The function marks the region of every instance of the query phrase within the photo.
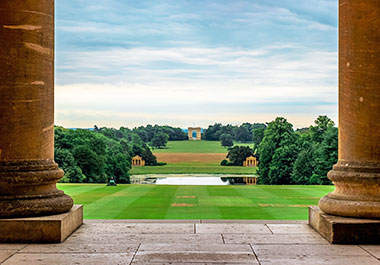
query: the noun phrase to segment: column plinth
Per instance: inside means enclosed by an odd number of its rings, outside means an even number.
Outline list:
[[[327,175],[335,186],[335,191],[320,200],[319,206],[322,211],[329,214],[342,216],[364,218],[380,218],[380,84],[379,80],[380,72],[380,3],[372,0],[340,0],[339,7],[339,161]]]
[[[361,163],[344,161],[340,160],[328,174],[329,179],[335,184],[335,191],[322,198],[319,203],[319,207],[323,212],[334,215],[350,217],[371,218],[380,218],[380,164],[372,163]]]
[[[29,216],[50,215],[62,213],[70,210],[73,205],[73,199],[56,188],[56,183],[60,180],[63,175],[63,171],[57,167],[59,166],[50,159],[45,161],[29,161],[7,162],[0,162],[0,218],[7,217],[22,217]]]
[[[328,178],[335,184],[335,190],[324,197],[319,202],[319,207],[310,207],[309,212],[309,224],[331,243],[358,244],[380,244],[380,80],[380,2],[371,0],[339,0],[339,149],[338,162],[328,174]]]
[[[51,215],[70,211],[73,205],[72,199],[56,188],[56,184],[63,175],[63,171],[59,169],[54,160],[54,0],[30,0],[26,1],[0,0],[0,7],[0,149],[0,218],[28,217],[32,216]]]

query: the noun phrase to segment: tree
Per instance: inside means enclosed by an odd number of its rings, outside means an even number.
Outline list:
[[[276,149],[273,155],[269,168],[267,183],[273,185],[273,184],[282,185],[287,184],[291,184],[291,177],[293,169],[293,164],[297,157],[298,148],[297,148],[296,144],[288,142],[287,144],[283,143],[280,147]]]
[[[294,159],[296,159],[293,155],[295,151],[294,146],[287,148],[284,147],[296,142],[296,136],[293,130],[293,126],[284,118],[278,116],[275,120],[269,123],[267,129],[265,130],[264,137],[257,149],[260,160],[258,173],[260,176],[259,181],[263,184],[273,184],[280,183],[278,184],[286,183],[290,177],[292,170],[289,169],[293,166]],[[281,168],[281,161],[287,163]],[[280,179],[274,174],[280,174],[280,177],[285,179]],[[292,155],[289,159],[285,157],[288,155]],[[270,178],[276,178],[273,180]]]
[[[237,129],[236,136],[236,140],[242,142],[250,142],[252,139],[252,134],[249,129],[249,127],[246,123],[242,125]]]
[[[81,169],[77,164],[77,163],[70,151],[66,149],[56,148],[54,154],[55,158],[55,162],[57,162],[60,168],[64,169],[64,176],[61,180],[60,182],[71,183],[81,183],[85,180],[86,176],[83,173]]]
[[[79,145],[73,149],[73,155],[79,166],[86,177],[85,182],[92,183],[105,182],[104,169],[105,165],[103,157],[98,155],[86,145]]]
[[[310,130],[312,141],[319,143],[321,143],[323,140],[324,135],[329,128],[334,127],[335,124],[334,123],[331,119],[326,116],[323,116],[321,115],[314,121],[315,125],[316,126],[312,126],[311,125]]]
[[[304,132],[298,131],[299,137],[298,145],[300,149],[298,156],[294,163],[293,170],[291,178],[292,178],[292,183],[305,185],[310,184],[310,178],[312,177],[314,169],[314,160],[315,144],[311,140],[310,134],[308,130]]]
[[[243,166],[243,162],[245,161],[247,157],[249,157],[253,155],[253,151],[250,147],[246,146],[235,146],[231,148],[229,148],[229,153],[228,151],[227,157],[231,162],[232,165],[237,166]]]
[[[168,141],[169,137],[166,133],[160,133],[156,135],[155,135],[152,140],[151,145],[156,148],[160,148],[158,149],[165,147]]]
[[[222,134],[220,137],[221,144],[223,147],[227,147],[232,146],[234,145],[232,136],[229,134]]]
[[[267,127],[265,124],[255,123],[252,127],[252,140],[254,144],[254,147],[256,150],[264,137],[264,133]]]
[[[157,164],[157,160],[156,158],[151,151],[149,147],[145,144],[144,143],[142,150],[140,154],[137,155],[140,155],[145,161],[147,166],[156,166]]]
[[[213,124],[215,125],[209,125],[207,129],[204,130],[204,136],[205,140],[214,141],[218,141],[222,133],[221,130],[222,126],[223,128],[222,124],[218,123]]]
[[[334,127],[329,127],[323,136],[323,139],[321,143],[317,148],[315,152],[314,169],[315,167],[314,173],[310,181],[310,184],[331,184],[331,181],[327,177],[327,173],[332,169],[333,165],[337,163],[338,159],[338,128]]]

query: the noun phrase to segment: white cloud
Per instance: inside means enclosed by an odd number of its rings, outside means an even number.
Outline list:
[[[160,1],[160,5],[149,1],[138,1],[104,0],[101,4],[86,0],[70,1],[72,14],[57,18],[58,45],[57,56],[57,84],[56,88],[57,122],[69,127],[88,127],[94,124],[114,126],[126,125],[131,126],[149,123],[165,123],[184,126],[195,123],[204,126],[215,121],[237,123],[248,121],[268,121],[279,115],[287,116],[298,126],[308,126],[318,114],[326,113],[333,117],[336,113],[337,91],[337,55],[335,43],[329,43],[336,35],[336,28],[330,19],[325,19],[332,8],[332,1],[312,0],[307,4],[289,0],[279,3],[252,1],[200,1],[188,5],[187,1]],[[318,5],[318,14],[312,14],[308,5]]]

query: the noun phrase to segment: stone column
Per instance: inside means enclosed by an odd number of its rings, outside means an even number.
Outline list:
[[[339,7],[339,119],[339,161],[328,175],[335,185],[335,191],[320,200],[319,207],[325,213],[347,217],[370,218],[380,218],[380,2],[372,0],[340,0]]]
[[[23,217],[43,215],[50,215],[69,211],[73,205],[72,199],[56,188],[56,184],[63,175],[63,171],[59,169],[54,160],[54,0],[30,0],[26,1],[14,0],[0,0],[0,7],[0,218],[11,217]]]

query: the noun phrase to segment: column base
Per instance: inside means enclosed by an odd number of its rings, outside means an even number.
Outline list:
[[[380,220],[352,218],[349,218],[331,215],[322,212],[317,206],[309,207],[309,225],[315,229],[320,234],[332,244],[380,244]]]
[[[0,219],[0,243],[61,243],[83,224],[83,205],[74,205],[70,211],[66,213],[56,215],[36,217],[24,218]]]

